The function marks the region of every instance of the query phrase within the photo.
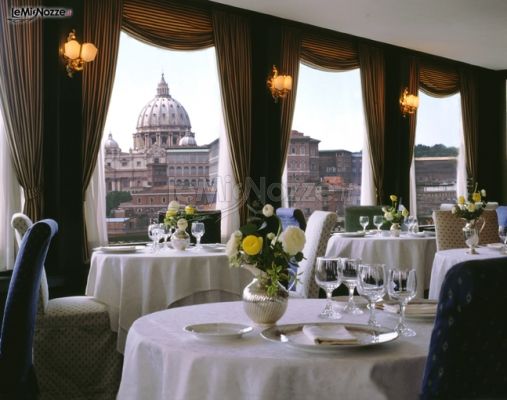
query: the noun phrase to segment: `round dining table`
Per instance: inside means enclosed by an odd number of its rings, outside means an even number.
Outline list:
[[[311,352],[280,342],[268,341],[259,334],[266,328],[254,326],[253,331],[237,338],[214,341],[202,340],[183,329],[189,325],[208,323],[233,323],[251,325],[240,302],[225,302],[182,307],[154,313],[140,318],[132,325],[127,339],[121,383],[117,400],[203,400],[207,399],[254,400],[266,399],[281,400],[335,399],[372,400],[380,399],[405,400],[418,399],[433,323],[432,319],[408,320],[408,324],[418,333],[415,337],[400,337],[387,343],[349,348],[334,348],[328,351]],[[326,322],[317,316],[326,302],[322,299],[290,299],[286,313],[278,322],[277,329],[282,328],[284,324]],[[378,319],[383,326],[393,328],[397,322],[397,315],[378,310]],[[345,315],[338,322],[366,324],[368,317],[366,313],[358,316]]]

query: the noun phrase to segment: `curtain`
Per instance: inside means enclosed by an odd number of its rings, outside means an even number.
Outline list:
[[[42,34],[42,18],[37,18],[29,23],[11,23],[7,21],[9,8],[28,5],[23,1],[14,0],[0,2],[0,19],[1,23],[0,34],[0,92],[5,128],[13,164],[18,180],[24,191],[25,201],[24,211],[34,222],[41,218],[43,206],[42,202],[43,178],[42,148],[43,144],[43,69],[42,54],[43,49]]]
[[[328,70],[348,70],[360,67],[356,44],[349,39],[346,39],[319,34],[316,32],[305,32],[301,39],[301,59],[305,64],[314,68]]]
[[[432,60],[424,59],[420,62],[419,80],[420,88],[428,94],[439,97],[450,95],[459,91],[459,76],[454,66],[447,63]]]
[[[281,145],[282,155],[280,169],[280,174],[283,175],[289,146],[295,103],[299,70],[300,54],[300,36],[299,31],[291,27],[283,26],[281,37],[281,69],[286,74],[292,76],[293,80],[292,90],[288,94],[281,104],[281,122],[280,126],[281,132]]]
[[[413,155],[415,143],[416,128],[417,118],[417,111],[413,114],[409,114],[404,118],[408,118],[409,127],[408,138],[408,143],[407,162],[406,167],[409,169],[413,162]],[[419,68],[418,61],[415,56],[410,56],[408,64],[409,73],[408,84],[408,93],[418,95],[419,85]]]
[[[461,105],[465,149],[466,159],[465,157],[467,177],[477,180],[478,174],[478,108],[476,78],[472,70],[465,68],[461,68],[459,74],[460,82]]]
[[[186,2],[151,0],[124,0],[122,29],[137,39],[148,44],[176,50],[192,50],[201,49],[213,46],[213,33],[210,12],[205,5],[190,4]]]
[[[84,69],[82,82],[83,102],[82,108],[83,133],[82,138],[83,169],[82,186],[84,199],[93,173],[95,169],[102,139],[104,126],[109,106],[115,75],[121,25],[122,3],[115,0],[89,0],[84,3],[84,27],[83,40],[94,43],[98,49],[97,58]],[[85,231],[83,253],[85,262],[89,260],[88,239]],[[104,203],[106,198],[96,200]],[[84,226],[86,231],[86,222]]]
[[[384,153],[385,110],[385,64],[384,53],[382,49],[362,44],[359,47],[359,55],[361,79],[368,135],[368,145],[367,150],[371,156],[371,167],[375,191],[376,203],[381,204],[383,200]]]
[[[239,192],[248,193],[250,172],[250,152],[252,136],[251,127],[251,111],[252,101],[251,78],[251,44],[250,39],[251,35],[249,21],[246,17],[228,13],[218,10],[213,10],[212,16],[214,37],[220,81],[223,107],[225,114],[226,131],[229,139],[229,152],[231,157],[234,177],[239,187]],[[239,209],[240,223],[246,222],[247,214],[246,201],[238,205]]]

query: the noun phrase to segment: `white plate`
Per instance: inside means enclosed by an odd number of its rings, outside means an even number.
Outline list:
[[[219,244],[202,244],[203,249],[204,249],[209,252],[225,252],[225,245]]]
[[[343,237],[349,237],[351,238],[362,237],[366,236],[364,232],[340,232],[334,234]]]
[[[427,305],[431,308],[425,308],[419,312],[416,310],[410,312],[410,309],[406,309],[405,317],[406,319],[423,320],[433,320],[436,316],[437,307],[438,301],[434,300],[424,299],[417,299],[410,302],[406,307],[410,307],[410,304],[417,305]],[[385,302],[391,306],[387,309],[384,309],[382,303],[377,303],[376,308],[381,309],[388,313],[395,315],[399,315],[399,303],[389,301]]]
[[[239,338],[243,335],[252,331],[253,327],[245,325],[232,323],[207,323],[203,324],[198,324],[185,326],[184,331],[191,333],[197,338],[206,341],[226,341]]]
[[[398,338],[398,333],[388,328],[380,327],[373,327],[365,325],[342,323],[301,323],[295,324],[280,325],[268,328],[261,332],[261,336],[267,340],[283,344],[301,350],[311,352],[326,353],[340,351],[346,349],[351,349],[382,344],[392,341]],[[358,338],[359,344],[314,344],[302,331],[304,325],[315,325],[320,326],[339,325],[343,326],[351,333]]]
[[[98,247],[93,250],[98,251],[105,253],[133,253],[141,250],[145,247],[139,246],[101,246],[103,247]]]
[[[504,245],[505,244],[499,243],[491,243],[487,244],[487,247],[495,250],[499,250],[499,251],[503,249]]]
[[[415,233],[413,232],[409,232],[408,231],[407,236],[412,237],[427,237],[427,235],[423,232],[419,232]]]

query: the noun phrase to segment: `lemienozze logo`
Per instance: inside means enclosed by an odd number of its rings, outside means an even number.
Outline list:
[[[72,16],[72,9],[67,8],[49,7],[12,7],[10,10],[10,14],[8,20],[12,22],[27,22],[39,17],[48,18],[59,18],[68,17]]]

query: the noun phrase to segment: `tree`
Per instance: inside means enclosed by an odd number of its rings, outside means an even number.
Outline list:
[[[453,157],[458,156],[458,148],[452,146],[448,147],[442,144],[436,144],[432,146],[423,145],[421,144],[415,145],[414,154],[415,157]]]
[[[118,207],[120,203],[130,201],[132,200],[132,197],[130,193],[125,191],[112,191],[106,194],[106,216],[110,216],[112,210]]]

